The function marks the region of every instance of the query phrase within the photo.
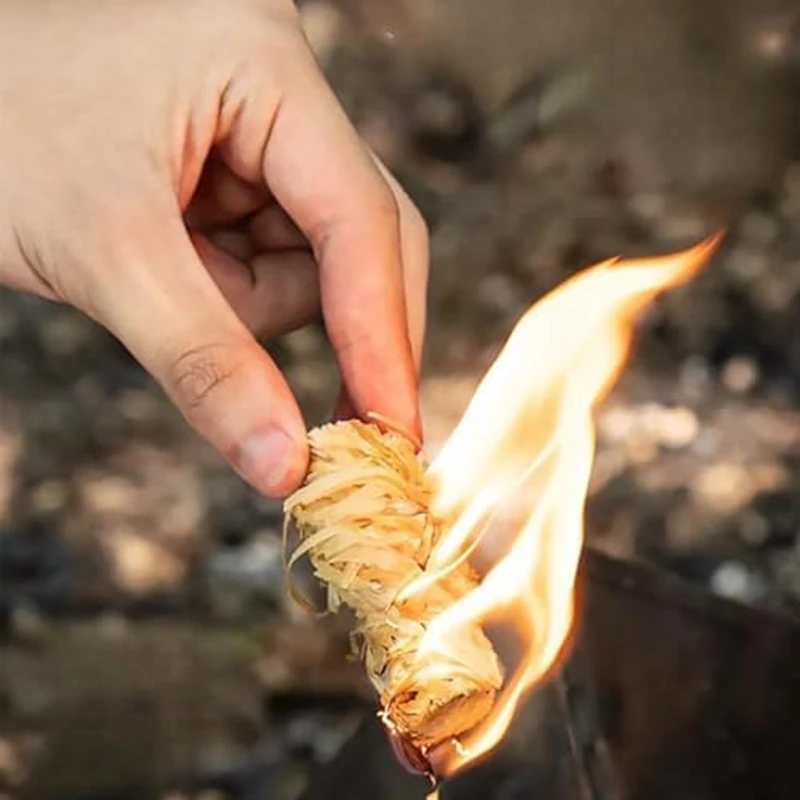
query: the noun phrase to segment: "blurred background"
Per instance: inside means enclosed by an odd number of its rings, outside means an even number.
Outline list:
[[[587,515],[589,542],[616,557],[648,562],[737,601],[800,614],[800,4],[789,0],[418,0],[309,0],[300,4],[309,40],[356,125],[417,201],[432,229],[432,274],[423,398],[429,445],[434,450],[456,423],[481,376],[524,309],[574,271],[611,256],[652,255],[680,249],[724,225],[729,235],[709,268],[688,286],[663,297],[642,328],[627,371],[598,416],[599,446]],[[347,633],[340,621],[306,618],[285,601],[281,577],[280,506],[255,496],[188,428],[119,344],[79,313],[6,291],[0,294],[0,799],[7,800],[295,798],[315,765],[334,755],[373,701],[359,666],[347,661]],[[327,418],[338,384],[321,330],[311,327],[270,345],[301,399],[310,426]]]

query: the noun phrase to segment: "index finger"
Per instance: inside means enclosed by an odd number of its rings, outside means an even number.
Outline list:
[[[291,75],[291,89],[283,93],[263,156],[263,175],[275,197],[306,235],[319,262],[323,316],[347,389],[359,416],[376,411],[420,433],[416,374],[408,330],[397,200],[308,52],[300,55]]]

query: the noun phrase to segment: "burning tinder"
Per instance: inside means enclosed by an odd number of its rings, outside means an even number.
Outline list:
[[[399,591],[424,574],[431,554],[441,537],[442,525],[431,513],[432,486],[412,441],[396,431],[383,432],[378,425],[355,421],[326,425],[310,433],[311,465],[306,484],[287,501],[286,511],[298,528],[302,541],[291,557],[290,566],[307,552],[319,579],[327,585],[329,610],[336,611],[342,603],[355,612],[362,655],[369,677],[379,696],[387,725],[421,752],[472,728],[489,713],[502,680],[500,665],[491,644],[477,624],[464,631],[452,653],[421,662],[419,656],[424,633],[432,620],[476,587],[478,578],[466,561],[418,594],[403,599]]]
[[[708,261],[718,242],[718,236],[682,253],[650,259],[605,262],[578,274],[539,301],[524,315],[479,386],[457,428],[433,462],[427,466],[410,439],[383,423],[351,421],[327,425],[310,431],[311,465],[304,485],[286,501],[286,521],[301,537],[288,566],[307,556],[327,592],[328,611],[348,607],[356,616],[354,639],[381,704],[381,716],[392,734],[424,762],[432,762],[439,777],[447,777],[494,747],[502,739],[521,697],[555,665],[572,629],[574,584],[583,541],[583,512],[594,455],[594,410],[624,367],[637,319],[659,293],[690,279]],[[518,652],[511,664],[487,635],[497,625],[514,632]]]

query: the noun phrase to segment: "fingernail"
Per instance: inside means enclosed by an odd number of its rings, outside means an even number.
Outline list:
[[[300,465],[299,450],[296,444],[282,428],[272,427],[263,432],[252,435],[241,448],[239,456],[239,468],[245,478],[257,488],[268,494],[282,494],[294,488],[290,481],[299,480]]]

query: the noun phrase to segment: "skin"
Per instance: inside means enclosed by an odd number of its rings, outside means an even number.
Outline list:
[[[301,482],[308,460],[305,422],[283,376],[254,337],[274,337],[304,325],[321,313],[343,377],[338,416],[380,413],[421,437],[417,382],[423,332],[428,259],[426,227],[414,205],[357,135],[326,82],[302,34],[294,3],[280,0],[2,0],[0,14],[0,283],[77,307],[116,335],[158,382],[188,420],[255,488],[272,497],[284,496]]]

